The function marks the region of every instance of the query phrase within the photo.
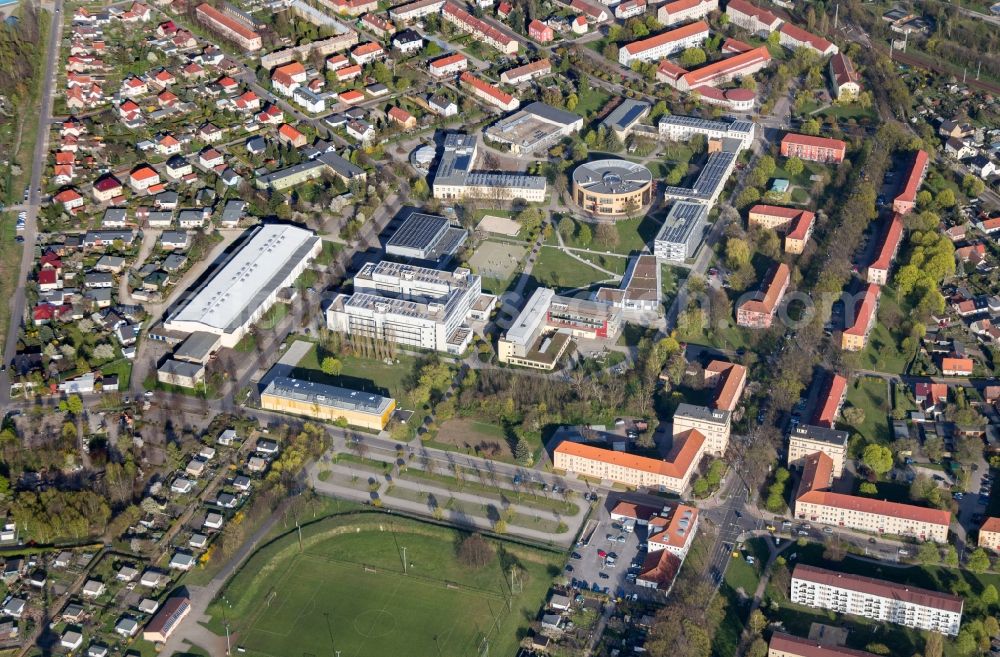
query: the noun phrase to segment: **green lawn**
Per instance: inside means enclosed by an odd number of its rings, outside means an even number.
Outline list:
[[[858,433],[869,442],[888,444],[891,439],[890,423],[888,415],[891,411],[887,394],[887,385],[884,380],[871,377],[860,377],[848,385],[845,408],[849,405],[863,409],[865,414],[864,421],[858,426],[851,428],[854,432]]]
[[[324,353],[320,354],[323,348],[315,344],[298,363],[291,375],[297,378],[355,389],[385,393],[395,398],[400,408],[411,408],[406,381],[414,371],[417,358],[404,354],[396,354],[397,363],[388,364],[382,361],[360,358],[345,354],[334,355],[342,364],[341,374],[337,376],[326,375],[322,370],[321,362],[328,354]]]
[[[456,558],[457,531],[384,515],[360,515],[327,519],[304,529],[302,552],[293,532],[256,553],[209,608],[212,631],[223,633],[223,609],[248,657],[280,657],[341,653],[347,655],[406,655],[414,657],[437,657],[441,655],[480,655],[480,645],[488,638],[491,654],[515,654],[519,637],[533,619],[553,577],[560,573],[559,555],[502,543],[503,552],[479,570],[463,565]],[[517,572],[510,612],[507,608],[511,567]],[[406,574],[401,560],[405,549]]]
[[[879,301],[878,320],[872,330],[865,349],[860,353],[858,368],[897,374],[904,373],[910,360],[910,355],[900,349],[901,338],[893,335],[882,320],[885,316],[899,317],[901,312],[891,290],[884,288]]]
[[[653,241],[662,221],[651,215],[645,215],[640,217],[628,218],[617,221],[615,225],[618,237],[616,243],[605,243],[598,239],[595,225],[589,225],[593,238],[589,244],[581,244],[576,233],[563,241],[567,247],[584,248],[600,252],[610,252],[614,254],[627,255],[641,251],[649,242]],[[554,244],[559,243],[553,235],[549,243]]]
[[[858,103],[853,103],[848,105],[832,105],[816,113],[816,118],[824,118],[828,116],[832,116],[840,120],[854,119],[858,121],[866,120],[875,120],[878,114],[872,109],[863,109]]]
[[[23,247],[15,241],[15,235],[16,213],[2,212],[0,216],[0,294],[5,299],[10,299],[16,287],[19,274]],[[0,334],[6,334],[10,311],[8,303],[1,303],[0,308]]]
[[[604,273],[587,265],[555,248],[543,246],[532,270],[532,275],[540,285],[555,288],[574,288],[589,287],[597,282],[606,280],[608,276]]]
[[[574,112],[585,118],[599,110],[607,103],[610,98],[610,94],[600,88],[591,85],[587,92],[579,95],[578,103],[574,109]]]
[[[623,256],[600,254],[578,253],[579,256],[601,268],[615,273],[619,275],[624,275],[628,265],[628,258]]]
[[[685,342],[725,349],[733,349],[746,348],[749,344],[747,330],[736,325],[734,320],[730,317],[724,327],[712,330],[704,329],[695,333],[678,330],[678,338]]]
[[[129,384],[132,368],[132,361],[126,358],[120,358],[101,366],[101,372],[105,375],[117,374],[119,378],[119,389],[127,392]]]

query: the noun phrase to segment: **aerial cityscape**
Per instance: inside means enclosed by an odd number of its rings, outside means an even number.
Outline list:
[[[1000,657],[1000,416],[1000,1],[971,0],[0,0],[0,657],[387,657]]]

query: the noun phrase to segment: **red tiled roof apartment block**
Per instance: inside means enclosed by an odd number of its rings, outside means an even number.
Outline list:
[[[712,87],[729,82],[735,79],[751,75],[768,66],[771,60],[770,54],[766,47],[762,46],[745,52],[731,56],[681,75],[674,85],[678,90],[686,91],[704,86]]]
[[[437,13],[441,11],[444,4],[444,0],[415,0],[417,1],[393,7],[389,11],[389,16],[393,19],[405,23],[411,22],[428,15]]]
[[[699,512],[696,508],[682,504],[665,505],[661,512],[650,517],[647,524],[648,548],[649,552],[667,551],[682,559],[686,557],[693,538],[697,531]]]
[[[991,517],[986,519],[979,530],[977,540],[977,546],[995,552],[1000,552],[1000,518],[996,517]]]
[[[833,462],[829,455],[818,452],[807,458],[794,503],[794,514],[797,519],[882,535],[912,537],[922,541],[947,542],[951,515],[949,511],[831,492],[828,490],[832,479]]]
[[[704,368],[704,383],[708,385],[715,384],[715,390],[713,400],[713,406],[718,409],[729,411],[734,411],[741,398],[746,383],[747,373],[746,367],[742,365],[725,361],[713,360]]]
[[[656,589],[668,594],[682,565],[682,561],[670,552],[663,550],[658,551],[652,551],[647,554],[636,578],[636,585],[640,587]]]
[[[853,319],[849,313],[848,318],[849,323],[842,333],[841,348],[845,351],[862,351],[865,347],[870,333],[875,323],[878,304],[881,292],[881,286],[869,283],[866,288],[861,298],[852,306],[848,305],[848,311],[853,310]]]
[[[893,210],[898,213],[905,215],[914,209],[916,202],[917,193],[924,180],[928,169],[929,161],[929,155],[923,150],[918,150],[915,157],[914,163],[909,172],[905,185],[899,195],[894,199],[893,206]]]
[[[508,84],[515,85],[548,75],[552,72],[551,62],[547,57],[503,72],[501,75],[501,82]]]
[[[428,70],[430,74],[436,77],[442,77],[459,73],[468,69],[468,58],[463,54],[459,53],[455,53],[438,58],[432,61],[428,65]]]
[[[834,427],[836,419],[839,415],[845,399],[847,386],[847,378],[833,372],[827,381],[817,407],[814,414],[814,423],[819,426],[830,428]]]
[[[725,12],[731,23],[757,35],[767,35],[779,28],[784,21],[771,12],[758,7],[745,0],[729,0]]]
[[[770,637],[768,657],[876,657],[873,653],[851,649],[836,645],[824,645],[814,640],[776,632]]]
[[[512,111],[518,108],[519,104],[518,99],[494,86],[486,82],[466,70],[460,77],[460,82],[472,91],[473,95],[490,104],[506,111]]]
[[[941,359],[941,371],[944,376],[972,376],[974,365],[974,360],[967,358],[945,357]]]
[[[718,10],[718,0],[677,0],[661,5],[657,11],[657,21],[663,25],[669,27],[684,22],[702,19],[711,12]]]
[[[758,225],[771,230],[775,230],[785,235],[785,249],[786,253],[800,254],[804,249],[806,243],[811,235],[815,219],[815,214],[807,210],[762,204],[753,206],[750,210],[748,216],[748,224],[753,225]]]
[[[614,12],[617,19],[624,20],[641,15],[646,11],[648,5],[646,0],[624,0],[615,7]]]
[[[902,240],[903,226],[901,215],[895,213],[888,225],[876,258],[869,266],[867,272],[867,282],[882,286],[887,284],[889,272]]]
[[[788,133],[782,138],[780,153],[782,157],[797,157],[804,160],[827,163],[841,163],[846,155],[846,143],[840,140],[793,133]]]
[[[701,45],[709,36],[709,25],[703,21],[698,21],[660,34],[655,36],[629,43],[619,50],[619,63],[625,66],[629,66],[635,61],[644,61],[659,60],[688,48]]]
[[[562,441],[553,453],[553,465],[555,469],[618,483],[633,487],[680,493],[686,489],[704,452],[705,438],[698,431],[690,431],[674,438],[674,446],[668,459],[662,460],[625,453],[570,441]]]
[[[836,54],[840,51],[837,46],[824,38],[809,32],[795,25],[786,22],[779,28],[779,44],[793,50],[802,47],[807,48],[817,53],[821,56],[827,56]]]
[[[791,591],[791,602],[806,606],[844,613],[952,636],[958,635],[964,604],[963,599],[958,596],[868,577],[829,570],[799,563],[792,572]]]
[[[775,313],[787,289],[790,279],[790,269],[785,263],[781,263],[771,268],[764,280],[761,290],[758,294],[761,298],[745,301],[737,308],[737,321],[738,325],[750,328],[770,328]]]
[[[519,47],[518,40],[485,21],[474,16],[457,5],[446,1],[442,11],[442,16],[444,20],[456,26],[459,30],[471,34],[488,45],[506,54],[516,54]]]
[[[399,125],[404,129],[408,130],[416,127],[417,121],[415,117],[407,111],[399,107],[392,107],[387,113],[388,119]]]
[[[861,90],[860,83],[860,78],[855,71],[850,59],[843,53],[837,53],[830,59],[830,74],[835,96],[838,99],[850,99],[855,98],[859,95]]]
[[[247,25],[221,12],[207,3],[203,3],[196,8],[196,15],[199,21],[247,51],[255,51],[262,49],[262,41],[261,36]]]
[[[584,16],[586,21],[591,22],[601,23],[609,19],[609,15],[605,9],[599,5],[585,0],[572,0],[570,6],[572,10],[579,12]]]

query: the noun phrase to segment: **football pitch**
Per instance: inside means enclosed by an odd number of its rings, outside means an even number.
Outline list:
[[[235,642],[251,657],[311,657],[321,655],[352,657],[403,655],[410,657],[469,656],[488,654],[515,654],[520,628],[525,628],[540,607],[558,565],[551,562],[559,557],[517,546],[516,563],[512,596],[509,575],[503,575],[504,559],[479,569],[465,567],[454,557],[458,533],[434,526],[430,532],[401,530],[397,520],[392,530],[368,529],[308,540],[301,553],[294,538],[283,549],[255,555],[223,592]],[[214,627],[221,616],[218,599],[211,609]],[[406,549],[407,573],[403,573],[402,553]]]

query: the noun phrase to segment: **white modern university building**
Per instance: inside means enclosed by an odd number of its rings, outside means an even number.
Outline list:
[[[792,574],[791,599],[793,603],[844,613],[952,636],[958,635],[963,609],[963,599],[957,596],[895,583],[868,577],[837,572],[797,563]]]
[[[703,119],[697,117],[673,115],[665,115],[659,121],[657,127],[661,138],[673,141],[686,141],[697,135],[704,135],[707,139],[728,140],[735,140],[729,144],[739,147],[724,149],[737,151],[748,148],[752,145],[755,134],[755,126],[753,122],[744,120],[722,121]]]
[[[686,201],[677,201],[672,205],[664,222],[654,239],[654,254],[657,259],[682,263],[693,257],[702,240],[708,215],[708,206],[702,203]]]
[[[273,305],[282,289],[290,286],[322,249],[321,239],[308,230],[285,224],[265,224],[255,229],[251,237],[192,295],[171,312],[164,323],[164,329],[186,333],[204,332],[219,336],[218,346],[232,348]]]
[[[482,294],[481,277],[462,267],[450,272],[385,261],[365,264],[355,277],[353,294],[339,294],[325,311],[328,329],[350,336],[392,342],[412,347],[455,354],[462,354],[472,341],[473,331],[466,324],[467,319],[484,319],[492,309],[496,297]]]
[[[475,136],[452,132],[445,137],[444,152],[440,160],[432,185],[434,198],[445,199],[482,198],[499,201],[522,199],[528,202],[544,202],[547,187],[545,177],[511,172],[483,172],[473,171],[477,150],[477,141]]]

